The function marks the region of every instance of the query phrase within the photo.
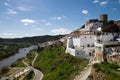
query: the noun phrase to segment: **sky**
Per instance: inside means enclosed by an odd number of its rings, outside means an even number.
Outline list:
[[[0,38],[15,38],[28,37],[35,36],[48,35],[52,35],[67,34],[81,27],[82,25],[83,24],[90,19],[99,19],[100,15],[103,14],[108,14],[109,18],[109,20],[120,20],[120,0],[0,0]]]

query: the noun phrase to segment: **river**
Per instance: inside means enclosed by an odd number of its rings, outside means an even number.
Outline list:
[[[9,67],[16,61],[21,58],[25,57],[30,51],[38,48],[38,46],[36,45],[32,45],[32,46],[25,48],[23,48],[19,49],[18,53],[15,54],[11,56],[0,61],[0,69],[4,67],[5,66]]]

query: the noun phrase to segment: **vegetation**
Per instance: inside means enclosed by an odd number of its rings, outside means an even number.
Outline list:
[[[33,80],[34,74],[33,70],[32,72],[31,70],[24,79],[25,80]]]
[[[53,36],[45,35],[47,36],[43,36],[29,37],[22,38],[8,39],[4,39],[0,38],[0,60],[4,58],[6,58],[16,53],[17,53],[19,48],[27,47],[31,45],[45,42],[51,40],[56,40],[64,36],[62,35]]]
[[[18,50],[17,46],[13,45],[11,46],[6,46],[1,49],[0,50],[0,59],[2,59],[10,56],[11,55],[15,54],[15,52],[16,54]]]
[[[3,67],[0,71],[0,75],[2,75],[6,74],[9,70],[9,68],[7,67]]]
[[[25,59],[25,63],[26,61],[31,67],[32,63],[32,62],[35,57],[35,52],[37,51],[30,51],[29,54],[28,53]]]
[[[35,67],[42,71],[44,75],[44,76],[43,80],[73,80],[73,79],[78,72],[82,71],[85,66],[87,66],[88,62],[87,60],[76,58],[70,55],[65,53],[65,48],[62,46],[58,47],[52,47],[49,51],[47,50],[38,51],[39,55],[38,53],[38,57],[35,63]]]
[[[12,67],[25,67],[25,66],[22,61],[23,58],[20,58],[22,59],[18,59],[14,64],[13,62]]]
[[[120,26],[119,26],[116,24],[115,25],[113,20],[109,20],[111,21],[108,21],[107,25],[103,25],[102,27],[102,31],[105,32],[118,32],[119,34],[120,30],[119,28]]]
[[[119,77],[120,73],[117,69],[120,67],[115,63],[113,63],[103,62],[99,64],[97,63],[92,66],[97,70],[95,71],[99,72],[100,71],[104,73],[107,80],[114,80],[112,79],[116,80],[120,80],[120,75]]]
[[[1,42],[4,43],[21,43],[26,44],[24,43],[30,44],[28,43],[35,44],[41,43],[51,40],[56,40],[64,36],[65,35],[58,35],[54,36],[46,35],[45,36],[41,36],[29,37],[20,38],[10,39],[1,39],[0,37],[0,44]]]

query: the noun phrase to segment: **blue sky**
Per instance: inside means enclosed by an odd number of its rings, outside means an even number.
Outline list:
[[[109,15],[109,20],[119,20],[120,18],[120,0],[0,0],[0,37],[5,38],[13,38],[33,36],[48,35],[64,34],[69,33],[74,30],[80,28],[82,24],[83,24],[87,21],[92,18],[97,18],[99,19],[100,14],[101,14],[105,13]]]

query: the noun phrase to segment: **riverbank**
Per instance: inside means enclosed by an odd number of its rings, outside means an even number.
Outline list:
[[[0,60],[0,69],[1,69],[6,66],[9,67],[16,61],[21,58],[25,57],[31,50],[34,50],[38,48],[38,46],[37,45],[33,45],[31,46],[26,48],[22,48],[18,50],[20,51],[18,53],[11,56],[2,60],[1,62]]]
[[[35,61],[37,57],[37,55],[36,51],[33,50],[29,52],[26,57],[22,58],[18,60],[13,64],[11,68],[8,72],[4,74],[0,74],[1,76],[6,78],[7,80],[7,76],[9,80],[10,79],[14,78],[20,80],[22,79],[23,80],[23,79],[32,80],[34,79],[35,80],[34,78],[36,77],[33,77],[37,75],[36,74],[34,71],[34,68],[31,67],[33,66]],[[19,76],[15,78],[14,76],[16,76],[14,75]],[[32,66],[29,65],[33,64],[32,65]],[[20,74],[21,72],[21,76]]]
[[[20,44],[14,43],[0,43],[0,60],[2,60],[11,56],[19,52],[19,49],[22,48],[29,47],[30,45],[31,44],[19,43]]]

